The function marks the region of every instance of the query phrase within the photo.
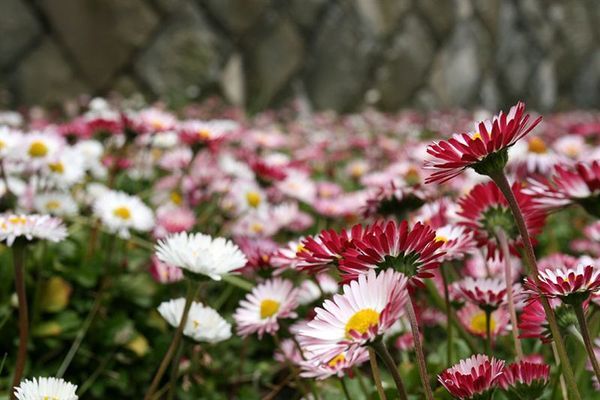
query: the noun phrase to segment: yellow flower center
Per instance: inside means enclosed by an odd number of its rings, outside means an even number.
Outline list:
[[[434,241],[436,242],[440,242],[444,243],[448,242],[449,239],[446,237],[442,235],[439,235],[435,237]]]
[[[300,252],[304,251],[305,247],[302,243],[299,243],[296,247],[296,253],[300,253]]]
[[[43,398],[41,399],[46,400],[61,400],[57,397],[51,396],[43,396]]]
[[[355,178],[359,178],[360,177],[364,174],[365,170],[364,166],[359,164],[354,164],[356,165],[352,165],[350,172],[351,176]]]
[[[342,353],[340,353],[329,361],[327,364],[330,367],[335,367],[340,363],[344,362],[345,360],[345,355]]]
[[[113,213],[115,216],[124,220],[129,220],[131,217],[131,213],[129,209],[126,207],[122,206],[115,209],[114,209]]]
[[[164,130],[166,127],[166,125],[162,120],[158,119],[153,119],[152,121],[151,119],[150,125],[156,130]]]
[[[171,202],[172,202],[177,205],[180,205],[182,202],[182,197],[179,193],[174,191],[175,192],[171,192],[170,197]]]
[[[471,331],[477,334],[482,335],[486,335],[486,314],[483,310],[473,316],[471,320],[470,325]],[[492,315],[490,315],[490,332],[494,332],[496,327],[496,323]]]
[[[196,320],[194,320],[192,321],[194,329],[197,329],[195,330],[199,329],[200,325],[200,321]]]
[[[264,227],[261,223],[257,222],[253,222],[250,227],[250,231],[256,234],[259,234],[263,232],[264,231]]]
[[[48,148],[44,142],[40,141],[35,141],[30,144],[30,146],[28,152],[31,157],[33,157],[40,158],[46,156],[48,152]]]
[[[48,165],[51,171],[56,173],[61,174],[64,172],[64,167],[63,163],[59,161],[60,162],[53,163],[49,163]]]
[[[350,339],[352,337],[350,332],[355,331],[362,335],[368,331],[370,327],[377,325],[379,322],[379,313],[371,308],[366,308],[368,309],[363,309],[355,313],[348,321],[345,327],[346,337]]]
[[[55,210],[60,208],[60,202],[56,200],[51,200],[46,203],[46,209],[51,210]]]
[[[528,148],[529,152],[539,154],[544,154],[547,152],[547,148],[543,140],[538,137],[534,137],[529,140]]]
[[[260,315],[261,319],[265,319],[274,315],[278,312],[280,305],[278,301],[270,299],[266,299],[261,302],[260,307]]]
[[[0,140],[0,149],[2,149],[6,147],[6,143],[4,141]]]
[[[474,133],[471,137],[471,138],[473,141],[476,140],[483,140],[479,132]]]
[[[416,168],[412,167],[406,172],[405,177],[405,179],[408,184],[413,185],[419,184],[421,180],[419,172]]]
[[[198,133],[198,137],[202,139],[209,139],[212,137],[211,132],[205,129],[199,129],[197,135]]]
[[[7,220],[12,224],[25,224],[27,220],[25,217],[21,216],[12,216]]]
[[[565,152],[569,157],[574,158],[579,155],[580,151],[578,147],[574,145],[569,145],[571,146],[566,147]]]
[[[260,193],[253,191],[249,191],[251,192],[246,193],[246,198],[248,205],[254,208],[256,208],[260,205],[261,201],[261,197]]]

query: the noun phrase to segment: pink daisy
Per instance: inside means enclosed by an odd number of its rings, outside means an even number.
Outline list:
[[[460,399],[470,399],[486,393],[495,389],[497,381],[501,375],[504,367],[504,361],[493,358],[490,359],[485,355],[478,354],[461,361],[457,364],[441,373],[438,377],[439,382],[448,390],[453,397]]]
[[[540,363],[534,363],[526,361],[521,361],[509,365],[505,367],[502,374],[498,380],[498,385],[512,397],[513,396],[516,398],[536,399],[540,398],[549,380],[550,366]]]

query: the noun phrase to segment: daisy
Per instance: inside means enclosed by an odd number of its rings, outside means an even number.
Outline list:
[[[386,217],[389,216],[397,216],[401,218],[405,217],[407,213],[415,210],[421,207],[433,196],[433,192],[430,188],[421,185],[407,186],[397,185],[392,181],[385,185],[379,187],[367,198],[363,213],[365,217],[378,216]]]
[[[458,175],[467,168],[472,168],[477,172],[483,175],[487,175],[491,172],[501,171],[507,163],[508,157],[508,149],[520,139],[526,135],[541,121],[541,116],[529,125],[529,114],[525,114],[525,104],[521,102],[511,108],[508,114],[501,112],[491,120],[486,120],[479,123],[473,133],[454,134],[452,138],[432,144],[426,150],[433,158],[425,162],[425,167],[434,171],[431,176],[427,178],[426,183],[439,182],[444,182]]]
[[[544,389],[549,381],[550,366],[540,363],[535,363],[527,361],[521,361],[509,365],[504,368],[502,374],[498,380],[498,384],[509,396],[521,399],[539,399],[542,395]]]
[[[83,155],[78,151],[71,148],[65,148],[49,160],[42,170],[44,176],[52,185],[60,187],[70,187],[77,183],[82,181],[85,175],[85,164]]]
[[[569,135],[565,135],[555,140],[552,146],[556,152],[573,160],[577,160],[581,159],[583,155],[589,151],[589,146],[585,142],[584,138],[580,136]]]
[[[452,225],[446,225],[436,229],[436,234],[435,241],[441,242],[443,243],[439,250],[440,252],[444,253],[440,261],[461,260],[468,254],[473,252],[476,248],[476,242],[474,238],[474,234],[464,226]]]
[[[468,303],[457,312],[457,316],[462,325],[472,334],[483,338],[487,338],[486,311],[475,305],[470,303]],[[492,339],[506,334],[510,320],[509,312],[503,307],[501,307],[490,313],[490,334]]]
[[[288,197],[310,204],[316,199],[317,190],[315,182],[305,173],[297,170],[289,170],[285,179],[275,184],[278,190]]]
[[[278,278],[273,278],[257,286],[241,302],[234,315],[237,327],[237,334],[244,337],[257,332],[259,339],[266,333],[271,335],[276,333],[279,329],[279,325],[278,320],[285,318],[294,318],[298,315],[294,311],[298,304],[298,291],[293,285],[291,281]]]
[[[234,239],[236,243],[247,258],[247,264],[239,271],[250,272],[263,268],[267,268],[271,266],[271,258],[279,249],[276,243],[270,239],[264,238],[255,238],[242,237]]]
[[[160,261],[156,255],[152,255],[151,260],[150,273],[154,280],[160,283],[171,283],[181,281],[184,277],[182,270],[180,268],[174,267]]]
[[[101,221],[104,226],[112,233],[117,233],[120,237],[127,238],[130,236],[130,229],[143,232],[149,231],[154,225],[154,216],[152,210],[148,207],[136,196],[132,196],[120,191],[106,191],[94,201],[93,208],[94,213]]]
[[[198,302],[192,302],[184,329],[183,334],[198,342],[217,343],[231,338],[231,325],[220,316],[218,312],[213,309]],[[172,327],[177,328],[181,322],[186,300],[182,297],[161,303],[157,309],[160,314]]]
[[[555,166],[554,172],[550,178],[543,177],[539,177],[529,180],[526,192],[535,197],[536,202],[551,210],[567,206],[573,204],[579,204],[589,213],[596,216],[600,216],[600,161],[585,162],[576,163],[573,167],[560,164]]]
[[[600,269],[591,265],[578,265],[573,268],[563,267],[565,268],[547,269],[539,272],[538,276],[539,284],[537,285],[528,278],[525,281],[525,287],[535,292],[539,292],[547,297],[557,297],[564,301],[568,302],[573,299],[586,300],[590,294],[600,291]]]
[[[523,308],[519,318],[518,328],[520,333],[519,338],[534,338],[539,339],[544,343],[549,343],[552,341],[552,337],[544,308],[538,298],[533,297],[528,300]],[[556,314],[560,315],[566,306],[561,306],[560,300],[551,297],[548,302]]]
[[[468,277],[458,282],[458,288],[467,299],[481,308],[484,309],[488,308],[495,309],[506,303],[506,299],[507,291],[505,282],[499,278],[483,278],[475,279]]]
[[[406,289],[408,280],[406,276],[393,270],[389,269],[378,273],[371,269],[367,274],[359,276],[357,280],[343,286],[341,294],[335,294],[331,300],[325,300],[322,306],[315,309],[316,315],[299,334],[300,342],[307,351],[315,354],[320,360],[328,362],[349,348],[364,345],[381,337],[396,321],[401,315],[408,298],[408,293]]]
[[[309,378],[314,378],[318,380],[323,380],[333,376],[341,377],[352,374],[352,368],[361,365],[369,359],[369,354],[366,348],[359,347],[350,351],[345,351],[341,352],[330,360],[325,362],[319,359],[321,358],[309,359],[300,363],[301,368],[302,370],[300,374],[302,377]]]
[[[23,159],[28,160],[33,168],[38,168],[54,158],[63,145],[63,139],[56,135],[48,132],[34,132],[24,135],[22,138],[22,143],[19,147],[24,154],[22,154]]]
[[[156,211],[156,225],[153,231],[154,236],[157,238],[164,238],[169,234],[182,232],[191,230],[196,222],[196,217],[194,212],[190,209],[184,206],[176,206],[168,204],[158,208]]]
[[[5,157],[12,155],[15,150],[16,150],[18,145],[22,143],[22,134],[19,130],[12,129],[6,126],[0,126],[0,157],[4,158]]]
[[[517,142],[509,153],[510,159],[508,165],[509,169],[516,171],[517,175],[520,177],[528,176],[534,174],[540,174],[545,175],[551,172],[552,168],[564,159],[546,146],[546,142],[538,136],[530,138],[526,141]]]
[[[70,383],[62,379],[54,378],[40,377],[22,381],[19,386],[15,388],[15,397],[19,400],[38,400],[42,399],[57,400],[76,400],[79,398],[76,394],[77,386]]]
[[[501,375],[504,367],[504,361],[493,358],[490,359],[485,355],[478,354],[462,361],[438,375],[438,380],[448,391],[454,398],[461,399],[486,398],[485,395],[494,390]]]
[[[50,214],[63,217],[66,216],[71,216],[76,214],[78,210],[77,204],[70,194],[61,192],[48,192],[35,195],[33,203],[36,210],[37,211],[44,214]]]
[[[210,145],[225,138],[230,135],[234,134],[239,129],[239,125],[237,122],[230,120],[212,120],[208,121],[194,120],[187,120],[181,122],[177,125],[177,129],[182,141],[188,144],[202,143]]]
[[[436,233],[429,226],[419,223],[415,224],[413,228],[409,228],[407,221],[402,221],[399,225],[394,221],[390,221],[385,224],[376,224],[369,229],[368,233],[354,242],[354,247],[346,250],[343,255],[339,268],[345,281],[353,280],[358,276],[376,268],[396,270],[405,274],[413,285],[422,286],[422,279],[434,276],[430,271],[438,267],[443,253],[438,249],[443,245],[443,241],[435,241]]]
[[[154,107],[150,107],[142,110],[136,113],[133,113],[127,116],[129,124],[135,131],[143,133],[148,132],[160,132],[172,130],[177,125],[177,119],[173,114]]]
[[[29,215],[21,214],[4,214],[0,216],[0,241],[5,241],[8,246],[12,246],[15,241],[25,239],[29,241],[40,239],[58,243],[67,237],[67,231],[61,219],[45,215],[41,215],[33,214]]]
[[[184,269],[195,274],[205,275],[215,280],[220,280],[221,276],[242,267],[246,264],[247,260],[237,245],[224,238],[212,238],[211,236],[200,233],[185,233],[183,232],[171,235],[159,241],[156,247],[156,254],[159,260],[167,264]]]
[[[476,278],[493,278],[503,276],[505,264],[504,260],[500,253],[500,249],[495,249],[493,252],[488,254],[487,257],[480,252],[474,252],[470,258],[465,261],[465,272],[470,276]],[[513,269],[513,279],[518,280],[522,269],[522,264],[520,258],[510,255],[510,264]]]
[[[338,292],[339,286],[336,280],[324,271],[323,273],[315,274],[314,277],[315,280],[307,279],[303,281],[299,288],[298,299],[300,305],[307,305],[321,298],[322,294],[329,295],[334,294]]]

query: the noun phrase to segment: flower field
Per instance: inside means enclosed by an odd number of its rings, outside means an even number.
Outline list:
[[[0,399],[39,400],[110,399],[497,399],[600,399],[600,114],[586,111],[539,116],[520,102],[505,111],[405,112],[386,114],[370,110],[357,114],[310,113],[300,105],[253,115],[209,101],[174,113],[160,106],[144,107],[95,99],[60,116],[36,108],[26,113],[0,111]]]

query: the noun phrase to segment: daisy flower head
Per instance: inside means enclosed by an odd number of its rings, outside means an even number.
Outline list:
[[[20,131],[4,126],[0,126],[0,157],[4,158],[5,157],[11,155],[16,150],[18,145],[21,144],[22,137],[22,133]]]
[[[48,160],[52,160],[63,146],[64,142],[59,136],[49,132],[32,132],[22,136],[22,145],[19,147],[21,151],[24,151],[23,158],[28,161],[33,168],[38,168],[44,165]]]
[[[498,385],[511,397],[522,399],[539,399],[549,381],[550,366],[540,363],[535,363],[523,360],[509,365],[505,367],[498,381]]]
[[[588,162],[580,162],[572,166],[560,164],[554,167],[554,172],[550,178],[540,177],[533,178],[528,181],[527,193],[534,197],[536,202],[551,210],[558,209],[573,204],[580,204],[589,214],[600,217],[600,160]]]
[[[68,232],[61,219],[45,215],[32,214],[28,215],[22,214],[4,214],[0,216],[0,241],[5,241],[8,246],[12,246],[14,242],[23,239],[30,241],[39,239],[54,242],[59,242],[66,238]]]
[[[219,313],[213,309],[198,302],[192,302],[184,329],[183,334],[198,342],[217,343],[231,338],[231,325],[221,317]],[[185,298],[177,298],[161,303],[157,309],[160,314],[172,327],[177,328],[181,322],[186,302]]]
[[[547,146],[546,141],[539,136],[535,136],[516,144],[509,153],[510,157],[510,161],[508,164],[508,168],[516,173],[520,177],[525,177],[534,174],[541,174],[545,175],[551,172],[554,166],[565,158],[557,154]]]
[[[44,399],[59,400],[76,400],[79,398],[76,394],[77,386],[66,381],[65,380],[52,377],[39,377],[29,380],[25,380],[21,382],[19,386],[15,388],[15,397],[19,400],[37,400]]]
[[[323,361],[328,362],[350,347],[361,346],[382,336],[396,321],[401,316],[408,297],[407,287],[408,279],[404,274],[388,269],[377,274],[372,268],[367,274],[360,275],[357,279],[343,286],[341,294],[335,294],[331,300],[325,300],[322,307],[315,308],[316,316],[299,333],[300,342],[306,350],[313,353]]]
[[[600,270],[597,266],[579,264],[573,267],[565,267],[553,269],[548,268],[539,272],[537,285],[530,278],[526,278],[525,284],[526,288],[536,293],[539,292],[547,297],[557,297],[568,303],[585,301],[593,293],[600,291]]]
[[[142,232],[149,231],[153,227],[155,222],[152,210],[147,206],[143,202],[139,197],[130,195],[119,191],[107,191],[95,199],[93,206],[94,214],[99,218],[102,223],[110,232],[115,233],[124,238],[129,238],[131,229]]]
[[[507,290],[505,282],[499,278],[481,278],[475,279],[471,277],[467,277],[458,283],[458,288],[467,299],[478,306],[483,309],[495,309],[506,303]]]
[[[234,315],[237,327],[237,334],[244,337],[257,332],[259,339],[266,333],[271,335],[275,333],[279,330],[279,324],[277,320],[287,318],[294,318],[298,315],[294,311],[298,304],[298,291],[293,285],[291,281],[279,278],[275,278],[266,281],[258,285],[241,302]]]
[[[415,185],[406,185],[396,184],[393,180],[379,187],[370,193],[363,208],[363,215],[366,217],[372,217],[377,216],[384,217],[395,216],[400,218],[404,218],[408,212],[418,209],[424,205],[427,201],[433,197],[433,192],[429,186]]]
[[[220,280],[221,276],[244,266],[248,261],[237,245],[227,239],[220,237],[216,238],[200,233],[189,233],[181,232],[169,236],[159,241],[156,247],[156,254],[159,260],[169,265],[181,268],[195,275],[205,275],[214,280]]]
[[[190,145],[197,144],[201,144],[212,145],[220,141],[233,134],[239,130],[239,124],[232,120],[211,120],[207,121],[197,120],[187,120],[179,123],[177,127],[178,132],[182,141]]]
[[[151,258],[150,273],[155,281],[163,284],[177,282],[183,280],[184,276],[182,271],[180,268],[174,267],[160,261],[156,255],[153,255]]]
[[[336,376],[341,378],[352,373],[351,369],[355,366],[359,366],[369,359],[369,354],[367,349],[363,347],[358,347],[353,349],[340,352],[339,354],[327,361],[322,361],[320,358],[310,359],[301,362],[300,365],[302,370],[300,376],[307,378],[314,378],[318,380],[323,380],[332,376]]]
[[[439,251],[444,253],[440,259],[444,261],[457,260],[461,260],[468,254],[473,252],[476,248],[477,244],[474,237],[474,233],[464,226],[454,225],[446,225],[436,229],[436,235],[435,240],[443,243],[439,250]]]
[[[471,303],[468,303],[457,312],[457,317],[466,330],[472,334],[483,338],[487,338],[487,312],[481,308]],[[510,321],[510,316],[508,312],[504,307],[500,307],[490,313],[490,334],[492,338],[495,338],[503,335],[507,333],[508,325]]]
[[[458,224],[467,228],[475,233],[475,238],[480,246],[487,245],[490,253],[497,247],[497,230],[502,230],[506,235],[512,249],[521,243],[520,235],[508,203],[496,184],[492,181],[476,185],[466,196],[461,197],[458,201],[460,209],[458,213],[460,219]],[[545,213],[534,202],[532,197],[525,194],[521,184],[515,182],[512,186],[512,190],[523,214],[527,228],[531,236],[535,237],[541,230],[545,221]]]
[[[65,148],[48,161],[42,171],[48,182],[54,186],[65,188],[70,187],[77,183],[82,181],[85,175],[85,164],[83,155],[79,151],[72,148]]]
[[[423,286],[422,279],[433,277],[431,271],[439,266],[443,253],[439,249],[443,245],[443,241],[436,241],[436,233],[427,225],[419,223],[410,228],[407,221],[403,221],[399,224],[394,221],[390,221],[384,224],[374,224],[363,237],[355,241],[354,246],[345,251],[339,264],[339,268],[343,275],[344,281],[350,281],[372,269],[391,269],[401,272],[408,277],[412,285]]]
[[[504,361],[493,358],[489,359],[487,355],[478,354],[466,359],[462,360],[457,364],[438,375],[438,380],[448,391],[452,396],[458,399],[484,399],[486,394],[495,389],[498,380],[502,373],[504,366]]]
[[[511,108],[508,114],[501,112],[491,120],[482,121],[477,126],[475,132],[469,133],[455,134],[452,138],[432,144],[427,149],[427,153],[433,157],[425,163],[425,168],[430,169],[434,172],[427,178],[426,183],[439,182],[444,182],[458,175],[468,167],[483,175],[502,171],[508,160],[508,149],[520,139],[526,135],[541,121],[541,117],[529,124],[529,114],[525,114],[525,104],[520,102]]]
[[[544,308],[538,297],[530,297],[525,304],[519,316],[518,326],[520,334],[519,338],[532,338],[539,339],[544,343],[549,343],[553,341],[552,337]],[[565,305],[562,305],[560,300],[556,298],[549,298],[549,304],[557,316],[558,324],[564,327],[570,323],[576,324],[576,320],[574,314],[569,318],[570,312]]]
[[[66,216],[71,216],[76,214],[78,210],[77,204],[70,194],[61,192],[48,192],[36,194],[33,200],[34,207],[36,211],[45,214],[50,214],[63,217]]]

